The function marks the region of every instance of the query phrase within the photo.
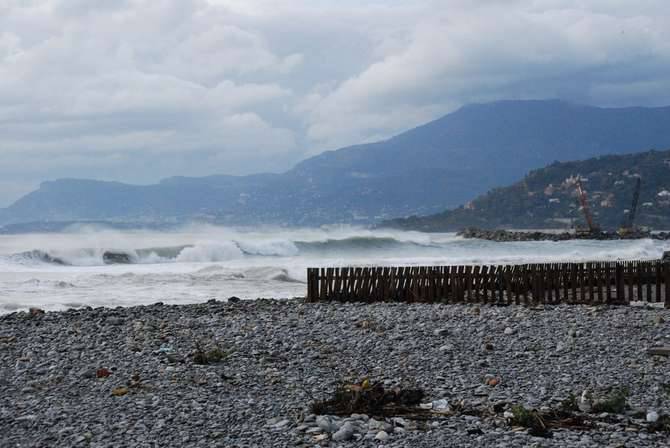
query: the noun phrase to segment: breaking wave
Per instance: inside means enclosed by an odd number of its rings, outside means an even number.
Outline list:
[[[342,259],[364,260],[376,257],[399,259],[426,258],[438,258],[449,263],[462,263],[497,262],[508,263],[548,261],[619,259],[647,259],[660,257],[663,248],[657,243],[650,240],[627,241],[614,244],[587,241],[554,243],[550,242],[496,243],[475,240],[467,240],[451,237],[446,238],[402,234],[397,237],[387,236],[345,236],[341,238],[333,238],[328,235],[310,239],[308,235],[298,235],[295,239],[285,238],[255,238],[251,235],[239,235],[235,238],[223,238],[219,241],[203,241],[190,244],[127,249],[103,248],[37,249],[0,257],[1,261],[26,265],[47,264],[58,266],[100,266],[107,265],[222,262],[246,259],[285,258],[305,256],[311,258],[334,257]]]
[[[184,263],[211,262],[220,262],[247,257],[288,257],[324,253],[367,253],[371,251],[382,251],[439,248],[439,245],[410,241],[405,241],[389,237],[350,237],[339,239],[327,239],[311,241],[271,240],[234,240],[219,242],[211,242],[186,245],[129,249],[114,249],[86,248],[62,250],[54,250],[38,249],[14,254],[8,257],[9,261],[22,264],[44,263],[65,266],[90,266],[120,264],[150,264],[176,262]]]

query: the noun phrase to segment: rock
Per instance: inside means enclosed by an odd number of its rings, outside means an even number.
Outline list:
[[[320,416],[316,417],[316,423],[319,428],[325,432],[333,432],[337,430],[337,426],[333,424],[333,423],[330,417],[326,416]]]
[[[335,441],[344,441],[348,440],[352,438],[355,432],[354,427],[350,422],[347,422],[338,430],[333,434],[332,439]]]
[[[659,414],[657,412],[653,410],[649,410],[646,415],[646,421],[648,422],[653,423],[657,422],[659,418]]]
[[[287,419],[285,419],[281,420],[272,426],[276,429],[280,429],[285,427],[289,425],[290,421]]]
[[[491,391],[487,388],[488,387],[483,385],[478,387],[473,392],[475,396],[488,396],[490,392]]]
[[[87,367],[82,369],[78,372],[78,376],[81,378],[96,378],[97,374],[97,373],[96,369]]]
[[[241,299],[239,297],[233,296],[227,299],[228,304],[229,303],[237,303],[241,301]]]
[[[377,440],[383,442],[388,440],[389,439],[389,435],[386,431],[380,430],[375,436],[375,440]]]
[[[665,320],[662,316],[658,315],[654,317],[654,323],[657,325],[659,325],[665,322]]]
[[[109,317],[106,321],[109,325],[118,326],[123,324],[124,322],[123,318],[111,316],[113,317]]]
[[[514,329],[510,327],[506,327],[504,330],[504,334],[507,335],[512,335],[516,332],[515,331]]]
[[[437,329],[433,331],[433,333],[435,336],[442,337],[448,335],[448,330],[444,328],[440,329]]]
[[[449,343],[448,344],[442,345],[439,349],[440,351],[445,352],[451,351],[454,350],[454,345]]]

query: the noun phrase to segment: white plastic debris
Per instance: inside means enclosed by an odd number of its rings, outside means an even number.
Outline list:
[[[436,400],[431,403],[432,405],[432,409],[438,411],[445,411],[449,409],[449,404],[448,400],[444,399],[439,399],[441,400]]]
[[[591,393],[588,389],[583,391],[580,397],[578,404],[578,408],[583,412],[590,412],[592,408],[593,402],[593,398]]]

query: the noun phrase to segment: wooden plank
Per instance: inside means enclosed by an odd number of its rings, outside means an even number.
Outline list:
[[[635,270],[635,285],[637,288],[637,300],[644,301],[644,283],[642,273],[642,263],[638,261],[634,262]]]
[[[647,353],[648,355],[657,356],[670,356],[670,346],[655,346],[647,349]]]
[[[652,286],[654,283],[654,277],[651,262],[647,261],[644,264],[644,281],[646,284],[646,302],[653,302],[652,291]]]
[[[497,265],[495,269],[496,280],[498,292],[497,297],[497,303],[504,303],[505,280],[504,277],[504,266]]]
[[[506,293],[506,303],[512,303],[513,299],[512,276],[512,267],[508,265],[504,266],[503,273],[505,281]]]
[[[626,281],[628,284],[628,302],[632,302],[635,298],[635,292],[634,288],[635,282],[635,277],[633,274],[633,263],[627,260],[626,265]]]
[[[513,285],[515,292],[515,304],[519,306],[522,302],[523,284],[522,286],[523,279],[521,271],[522,267],[516,264],[513,269]]]
[[[663,272],[663,267],[662,262],[659,260],[653,263],[654,267],[655,281],[655,293],[654,302],[658,303],[663,301],[662,294]]]
[[[588,299],[589,303],[594,303],[594,270],[592,262],[588,262],[585,267],[586,280],[588,285],[587,289],[588,293]]]
[[[570,299],[571,289],[571,266],[567,263],[561,263],[560,267],[561,273],[561,280],[560,278],[562,289],[560,301],[562,303],[569,303]]]
[[[482,276],[483,276],[482,272],[485,270],[486,266],[475,265],[472,270],[472,277],[473,299],[474,302],[481,302],[481,288],[480,290]]]
[[[603,264],[599,262],[594,265],[596,270],[595,275],[596,297],[599,303],[603,303],[603,289],[605,280],[604,279],[604,272]]]
[[[615,263],[611,262],[607,262],[605,266],[605,271],[606,271],[605,275],[607,278],[606,303],[612,303],[614,299],[615,291],[616,287],[615,268]]]
[[[537,267],[537,275],[538,279],[537,283],[538,291],[538,303],[546,303],[546,294],[547,286],[546,288],[545,269],[545,265],[540,263]]]
[[[318,282],[318,273],[316,268],[308,268],[308,282],[309,286],[308,291],[308,302],[314,302],[317,300]]]
[[[529,290],[531,286],[530,283],[530,277],[529,273],[530,267],[526,263],[521,269],[521,273],[522,280],[521,280],[523,295],[523,304],[528,306],[529,297],[528,296]]]

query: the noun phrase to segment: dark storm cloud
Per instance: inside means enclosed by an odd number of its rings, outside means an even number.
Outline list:
[[[670,12],[665,1],[576,0],[456,1],[196,0],[129,0],[119,1],[51,0],[6,0],[0,3],[0,146],[2,152],[0,204],[6,203],[46,179],[65,176],[89,177],[144,182],[175,174],[247,173],[262,170],[283,170],[304,156],[347,144],[382,138],[437,117],[465,103],[506,98],[559,98],[601,105],[654,105],[670,103]]]

